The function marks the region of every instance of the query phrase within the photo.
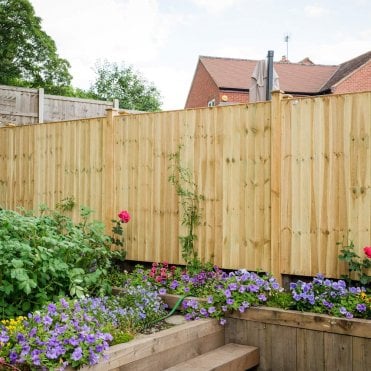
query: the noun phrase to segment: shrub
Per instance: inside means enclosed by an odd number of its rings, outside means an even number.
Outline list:
[[[91,210],[82,206],[80,212],[81,219],[80,223],[74,223],[69,216],[64,215],[64,210],[70,206],[63,202],[55,212],[42,207],[40,216],[36,216],[31,212],[20,213],[9,210],[0,210],[0,318],[10,318],[36,310],[46,303],[66,295],[80,298],[86,295],[102,295],[110,290],[107,274],[113,257],[120,253],[110,251],[111,237],[104,235],[104,225],[97,221],[89,221]]]

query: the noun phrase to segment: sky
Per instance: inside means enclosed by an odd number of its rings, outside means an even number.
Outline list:
[[[147,81],[155,84],[162,97],[162,110],[183,109],[200,55],[207,56],[260,60],[265,58],[268,50],[273,50],[275,62],[288,53],[288,59],[292,62],[298,62],[308,56],[316,64],[337,65],[371,50],[371,0],[365,0],[163,0],[30,0],[37,16],[41,17],[43,30],[55,41],[59,56],[70,61],[74,87],[88,89],[95,79],[94,68],[98,61],[114,62],[125,67],[130,66]],[[285,35],[289,35],[289,43],[285,42]]]

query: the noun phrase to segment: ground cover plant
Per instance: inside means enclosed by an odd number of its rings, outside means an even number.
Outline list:
[[[109,346],[131,340],[138,333],[154,322],[158,321],[166,315],[165,306],[155,289],[148,282],[144,285],[137,286],[128,284],[123,287],[121,295],[97,298],[85,298],[74,300],[62,298],[55,303],[50,303],[40,310],[30,314],[26,317],[22,316],[14,319],[0,321],[0,369],[2,364],[12,365],[26,369],[42,368],[52,370],[62,370],[69,365],[76,368],[86,364],[93,365],[104,357],[104,352]]]
[[[217,318],[224,325],[226,315],[232,311],[244,312],[250,307],[263,305],[273,307],[333,315],[338,317],[371,319],[371,297],[367,288],[349,283],[343,280],[330,280],[319,274],[308,282],[298,281],[291,284],[289,292],[284,290],[273,276],[264,272],[251,272],[244,270],[239,270],[227,273],[215,266],[211,270],[209,264],[197,273],[190,274],[185,267],[176,267],[165,263],[153,263],[151,269],[145,269],[141,266],[137,266],[130,276],[137,281],[150,282],[158,288],[160,294],[175,294],[183,296],[182,310],[187,319],[208,318]],[[207,299],[201,301],[196,298],[202,298]]]
[[[111,251],[112,238],[104,234],[104,225],[98,221],[90,221],[91,210],[81,206],[80,213],[81,220],[76,223],[65,213],[73,206],[73,201],[68,199],[58,205],[56,210],[50,210],[45,207],[41,207],[39,215],[29,211],[0,210],[0,319],[22,315],[40,308],[46,303],[67,295],[67,296],[80,298],[86,295],[103,295],[110,291],[110,284],[107,277],[113,258],[122,256],[121,251]]]

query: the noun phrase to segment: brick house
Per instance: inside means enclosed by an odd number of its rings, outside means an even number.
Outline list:
[[[295,96],[311,96],[328,94],[367,91],[371,90],[371,51],[338,65],[316,65],[308,57],[297,63],[291,63],[284,58],[278,62],[274,62],[274,67],[279,77],[280,89],[286,93]],[[200,56],[185,106],[185,108],[192,108],[235,103],[247,103],[249,99],[249,87],[251,83],[251,76],[258,61],[254,60],[226,58]]]

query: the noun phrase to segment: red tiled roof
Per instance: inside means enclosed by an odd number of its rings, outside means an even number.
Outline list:
[[[371,58],[371,51],[370,51],[363,54],[345,62],[341,64],[340,65],[337,70],[331,78],[327,81],[322,90],[328,90],[344,78],[360,67],[368,62]]]
[[[325,83],[331,78],[338,68],[338,66],[324,65],[308,65],[297,63],[283,63],[275,62],[274,66],[279,78],[280,89],[288,93],[299,93],[314,94],[320,92]],[[200,61],[205,67],[208,72],[219,88],[245,90],[249,89],[251,82],[251,76],[258,60],[237,59],[200,56]]]

